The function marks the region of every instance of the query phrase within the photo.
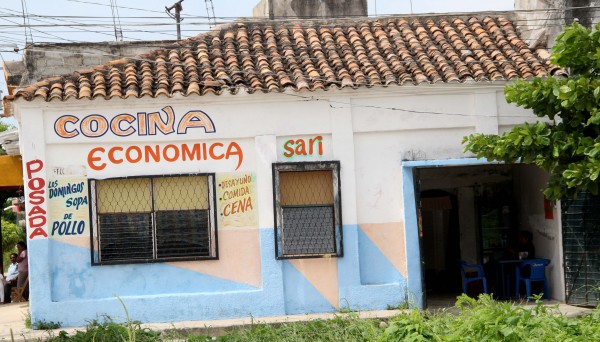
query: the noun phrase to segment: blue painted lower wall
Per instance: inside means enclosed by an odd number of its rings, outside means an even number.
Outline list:
[[[125,312],[116,295],[124,301],[131,319],[143,322],[164,322],[194,320],[211,320],[240,317],[259,317],[316,312],[331,312],[336,310],[302,274],[288,261],[275,259],[273,228],[260,229],[261,266],[262,286],[256,287],[187,270],[166,263],[101,266],[91,266],[89,249],[74,246],[50,239],[29,240],[30,266],[30,308],[33,323],[43,321],[61,322],[63,327],[84,325],[94,319],[102,319],[107,316],[119,321],[125,321]],[[410,292],[407,288],[407,282],[360,229],[356,224],[343,227],[344,257],[338,259],[339,307],[361,310],[384,309],[389,305],[394,306],[404,302]]]

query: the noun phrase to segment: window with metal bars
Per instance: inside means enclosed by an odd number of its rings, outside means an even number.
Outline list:
[[[284,163],[273,164],[276,257],[280,259],[335,256],[343,256],[341,221],[341,196],[339,175],[340,165],[338,161],[330,162]]]
[[[92,264],[113,264],[205,259],[217,259],[217,231],[215,215],[214,174],[188,175],[90,180],[91,198],[95,199],[92,207]]]

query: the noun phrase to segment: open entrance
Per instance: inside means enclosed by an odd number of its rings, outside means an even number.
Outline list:
[[[531,231],[535,237],[534,244],[539,252],[537,257],[553,259],[555,274],[560,267],[559,247],[560,233],[558,221],[550,216],[544,216],[544,200],[542,192],[547,174],[536,167],[518,164],[480,164],[472,165],[433,167],[426,166],[414,168],[415,191],[419,224],[421,267],[423,282],[424,306],[451,305],[463,291],[461,268],[461,260],[484,266],[488,284],[488,291],[497,294],[511,290],[500,286],[504,283],[499,277],[496,267],[498,261],[506,258],[520,231]],[[469,285],[469,295],[475,295],[483,291],[482,282],[474,282]],[[560,281],[553,284],[555,298],[560,299]]]

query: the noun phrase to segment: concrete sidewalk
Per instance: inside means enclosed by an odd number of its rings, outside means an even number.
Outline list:
[[[270,324],[305,321],[320,319],[330,319],[343,314],[339,313],[328,313],[326,314],[309,314],[253,318],[230,319],[207,321],[190,321],[170,323],[153,323],[143,324],[142,327],[156,331],[177,330],[184,333],[191,331],[208,335],[213,334],[226,328],[247,326],[264,323]],[[72,336],[78,330],[85,330],[85,327],[73,328],[63,328],[45,331],[29,329],[25,327],[25,321],[29,314],[29,307],[27,303],[0,304],[0,341],[11,341],[14,337],[14,341],[30,341],[45,340],[51,336],[57,336],[62,329]],[[570,317],[585,315],[591,313],[593,309],[582,308],[559,303],[555,301],[544,301],[544,305],[557,305],[560,312]],[[400,314],[404,310],[379,310],[375,311],[363,311],[358,313],[361,318],[376,318],[385,319]],[[443,309],[443,307],[435,307],[434,310]],[[527,306],[535,305],[532,303]]]

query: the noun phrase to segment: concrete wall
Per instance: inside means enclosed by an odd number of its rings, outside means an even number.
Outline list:
[[[571,24],[575,19],[581,24],[589,28],[593,28],[595,24],[600,21],[600,0],[567,0],[566,3],[566,7],[568,8],[565,13],[565,19],[567,24]]]
[[[520,12],[516,12],[516,22],[522,39],[528,44],[530,48],[543,47],[552,47],[558,34],[563,30],[565,22],[565,6],[569,7],[568,3],[565,5],[565,1],[557,0],[515,0],[515,10]]]
[[[511,122],[537,119],[527,111],[499,103],[503,84],[493,86],[469,85],[402,87],[333,91],[311,94],[310,98],[279,94],[229,95],[165,99],[89,100],[59,102],[19,101],[16,105],[20,128],[26,179],[27,210],[30,214],[29,237],[32,321],[60,321],[64,326],[79,325],[104,315],[123,320],[123,310],[115,295],[123,299],[132,319],[144,322],[174,321],[335,311],[345,307],[358,310],[381,309],[408,301],[421,307],[421,271],[418,236],[411,181],[405,171],[406,159],[425,164],[430,160],[464,159],[462,136],[475,132],[497,132]],[[62,235],[53,228],[71,209],[47,194],[54,182],[74,182],[115,177],[215,172],[217,178],[251,175],[255,189],[256,219],[241,227],[219,221],[219,260],[120,265],[91,266],[89,229],[82,234]],[[340,161],[344,257],[337,258],[275,260],[274,253],[272,163],[278,161],[310,161],[335,160]],[[68,138],[58,136],[57,119],[70,114],[79,121],[65,126],[67,132],[76,132],[83,118],[95,113],[109,120],[120,114],[161,112],[170,106],[178,120],[188,111],[201,111],[210,117],[216,131],[209,133],[199,126],[183,132],[170,134],[120,136],[109,131],[100,137],[87,137],[81,134]],[[243,155],[220,159],[194,160],[115,162],[107,151],[116,146],[117,153],[132,146],[177,146],[197,143],[238,144]],[[287,140],[309,139],[318,135],[323,137],[323,154],[284,156],[284,145]],[[90,218],[84,208],[82,218],[89,228]]]
[[[9,86],[24,86],[32,84],[37,81],[57,75],[69,74],[76,70],[85,69],[125,57],[132,57],[162,47],[172,45],[175,41],[145,41],[141,42],[111,42],[89,43],[43,43],[31,45],[24,50],[24,56],[22,61],[6,62],[5,73],[7,74]]]
[[[274,18],[326,18],[341,17],[368,16],[367,4],[367,0],[262,0],[253,8],[253,17],[260,17],[269,18],[269,2],[272,2],[272,7]]]

